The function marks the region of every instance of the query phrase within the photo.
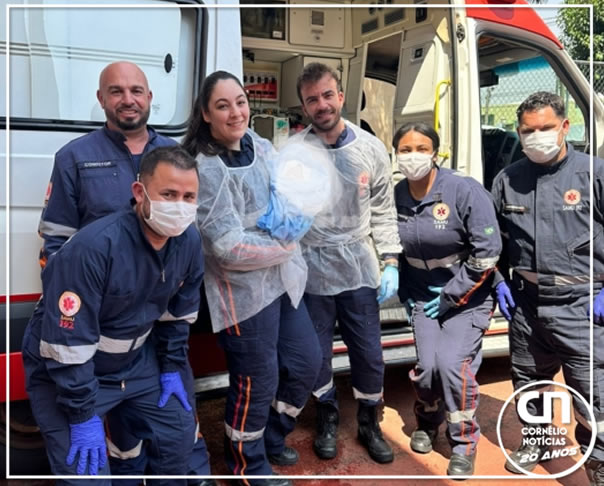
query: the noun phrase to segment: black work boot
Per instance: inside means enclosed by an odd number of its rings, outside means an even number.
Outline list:
[[[285,446],[280,454],[267,454],[268,461],[274,465],[282,466],[293,465],[297,463],[299,459],[298,453],[295,449],[291,447]]]
[[[510,454],[510,458],[512,461],[506,459],[505,469],[516,474],[523,474],[523,471],[519,470],[516,465],[520,466],[526,471],[531,472],[541,460],[549,448],[545,445],[523,443],[519,448]],[[523,442],[531,437],[533,436],[528,436],[523,438]]]
[[[438,428],[419,427],[411,434],[410,446],[413,451],[420,453],[428,453],[432,451],[432,445],[438,434]]]
[[[394,458],[392,449],[388,443],[384,440],[381,430],[377,421],[377,405],[372,406],[366,405],[359,402],[359,406],[357,415],[358,425],[358,439],[367,449],[369,454],[372,459],[379,463],[387,463],[392,462]]]
[[[447,476],[469,476],[473,474],[474,470],[474,466],[476,454],[468,455],[464,455],[456,453],[452,453],[447,470]]]
[[[588,459],[585,465],[586,473],[590,483],[590,486],[604,486],[604,463],[593,459]]]
[[[336,407],[327,403],[316,402],[316,407],[317,412],[316,421],[316,426],[317,434],[313,443],[313,449],[316,455],[321,459],[332,459],[336,457],[337,453],[337,446],[336,439],[339,420],[339,413]]]

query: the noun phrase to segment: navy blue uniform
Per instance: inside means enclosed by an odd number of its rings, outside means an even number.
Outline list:
[[[144,154],[158,147],[177,144],[173,139],[157,134],[152,128],[147,127],[149,138],[142,154],[132,155],[125,143],[126,139],[122,133],[105,127],[73,140],[57,152],[38,231],[45,240],[39,260],[43,266],[50,255],[58,250],[68,238],[81,228],[102,217],[120,210],[130,208],[131,186],[138,174],[140,161]],[[141,440],[128,434],[128,424],[121,423],[120,417],[113,413],[108,416],[108,423],[111,430],[114,443],[110,453],[114,474],[134,475],[144,473],[145,459],[138,446]],[[209,474],[209,464],[205,443],[202,438],[196,445],[190,469],[195,474]],[[193,378],[189,363],[185,362],[181,371],[188,394],[193,395]],[[123,480],[122,485],[137,485],[136,481]]]
[[[495,267],[501,250],[501,241],[498,225],[490,196],[477,181],[449,169],[438,169],[432,188],[422,201],[416,201],[411,197],[407,179],[401,181],[395,188],[395,194],[400,238],[404,248],[404,255],[400,262],[400,278],[399,297],[403,303],[410,298],[416,303],[411,317],[417,349],[418,361],[410,376],[418,397],[415,406],[418,426],[424,430],[437,428],[446,417],[453,453],[469,455],[474,453],[480,432],[475,416],[479,395],[478,384],[475,377],[482,360],[481,346],[483,334],[487,330],[494,305],[491,292]],[[433,320],[424,314],[423,305],[437,296],[427,286],[443,287],[441,294],[441,317]]]
[[[567,143],[567,156],[554,166],[542,166],[524,158],[506,168],[495,178],[492,191],[504,241],[501,269],[504,276],[508,277],[511,270],[511,289],[517,306],[510,324],[510,344],[513,383],[516,389],[534,381],[551,380],[562,366],[565,382],[589,401],[590,391],[590,331],[588,315],[590,294],[590,188],[588,155],[577,152]],[[596,294],[602,288],[604,279],[604,243],[603,224],[604,204],[604,161],[594,157],[593,188],[593,286]],[[597,324],[593,330],[593,364],[594,396],[593,411],[598,424],[597,440],[591,457],[601,462],[604,458],[604,328]],[[584,452],[591,438],[589,416],[582,402],[575,398],[576,437]],[[529,413],[542,416],[543,402],[532,400],[529,404]]]
[[[155,474],[185,474],[195,438],[195,421],[192,413],[186,412],[175,397],[171,397],[164,409],[157,408],[160,391],[159,373],[182,370],[187,360],[188,325],[196,319],[199,305],[199,290],[203,276],[203,258],[199,233],[191,226],[181,236],[169,239],[162,251],[155,251],[145,237],[135,212],[131,209],[115,213],[90,224],[75,235],[51,256],[42,274],[43,296],[26,330],[23,345],[23,354],[27,377],[27,387],[36,420],[45,438],[53,472],[58,475],[75,474],[75,464],[69,468],[64,462],[70,445],[69,423],[81,423],[95,415],[102,416],[119,406],[119,414],[128,422],[137,436],[151,442],[148,452],[149,465]],[[99,474],[109,474],[108,464]]]
[[[200,181],[198,217],[205,251],[207,267],[206,290],[213,326],[226,353],[230,381],[225,410],[225,458],[229,470],[235,475],[272,475],[272,470],[267,455],[280,455],[285,447],[285,438],[293,429],[314,385],[321,362],[319,343],[304,303],[301,299],[307,270],[298,245],[274,239],[256,226],[258,217],[266,212],[269,195],[269,161],[276,155],[271,143],[250,131],[241,139],[241,149],[214,156],[198,155]],[[263,484],[263,479],[242,479],[243,484]]]
[[[133,156],[125,144],[126,137],[119,132],[110,130],[106,126],[69,142],[57,152],[53,169],[39,226],[39,233],[45,239],[40,260],[45,261],[50,255],[58,250],[68,238],[81,228],[101,217],[122,209],[128,209],[131,196],[131,186],[137,176],[141,155]],[[147,128],[149,137],[144,153],[161,146],[174,145],[176,142],[170,138],[159,135],[151,128]]]

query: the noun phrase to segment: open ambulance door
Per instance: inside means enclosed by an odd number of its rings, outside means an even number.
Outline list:
[[[455,57],[459,66],[466,64],[471,67],[460,76],[456,87],[457,105],[459,109],[457,143],[461,159],[468,163],[467,172],[474,176],[482,173],[482,183],[490,190],[494,178],[500,170],[522,157],[522,148],[516,131],[517,125],[516,109],[529,95],[538,91],[556,92],[564,100],[570,124],[567,140],[576,150],[588,152],[592,143],[594,155],[604,156],[604,109],[600,100],[593,96],[593,119],[590,130],[590,107],[591,85],[535,10],[524,8],[513,8],[514,4],[525,5],[517,0],[505,8],[468,8],[456,10],[456,31],[459,35],[455,43]],[[474,156],[482,152],[482,157]]]
[[[347,86],[343,87],[345,94],[345,110],[347,119],[358,126],[360,121],[360,112],[362,108],[363,86],[365,76],[365,72],[367,53],[367,43],[356,49],[356,54],[349,62],[349,73]]]
[[[393,111],[393,132],[405,123],[423,121],[434,127],[440,136],[439,160],[442,165],[457,168],[463,171],[463,164],[452,156],[452,142],[457,112],[461,107],[454,110],[455,103],[453,97],[454,84],[451,51],[451,9],[445,8],[411,8],[413,22],[406,26],[402,34]]]

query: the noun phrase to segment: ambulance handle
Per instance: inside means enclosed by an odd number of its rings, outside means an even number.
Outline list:
[[[440,101],[440,89],[443,84],[450,86],[452,84],[450,80],[442,80],[436,85],[435,96],[434,121],[434,128],[436,132],[440,135],[439,130],[439,124],[438,119],[439,121]],[[448,151],[447,152],[437,154],[444,159],[448,159],[450,155]]]

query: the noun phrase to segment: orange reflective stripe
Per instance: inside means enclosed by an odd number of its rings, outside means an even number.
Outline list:
[[[461,377],[462,375],[462,391],[461,389],[462,398],[460,410],[465,410],[466,388],[466,380],[465,369],[467,364],[467,360],[464,360],[462,364]],[[461,435],[460,439],[464,440],[465,434],[465,420],[461,420]]]
[[[472,380],[473,385],[472,388],[471,409],[474,410],[476,409],[476,398],[478,395],[478,384],[475,376],[472,372],[470,366],[467,367],[468,373]],[[476,436],[476,420],[475,416],[472,422],[472,426],[470,431],[470,435],[475,443],[476,443],[478,439]],[[471,445],[469,442],[467,449],[467,455],[471,454]]]
[[[248,375],[246,378],[246,401],[240,429],[243,434],[247,415],[249,410],[251,390],[251,379]],[[245,458],[241,451],[242,466],[241,473],[243,475],[247,466]],[[240,442],[240,448],[242,451],[243,442]]]
[[[458,301],[457,306],[461,306],[466,305],[473,293],[483,284],[486,279],[493,271],[493,269],[489,269],[483,273],[481,278],[463,297]]]

